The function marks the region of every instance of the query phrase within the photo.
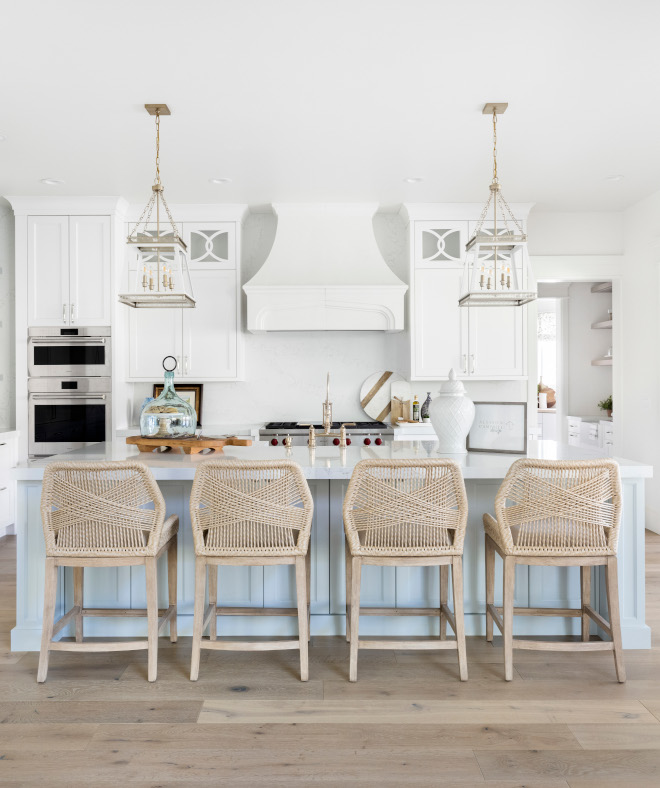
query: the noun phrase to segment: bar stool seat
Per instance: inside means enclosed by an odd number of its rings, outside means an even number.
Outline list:
[[[362,460],[355,466],[345,498],[343,511],[346,540],[346,632],[350,645],[349,681],[357,681],[358,649],[436,649],[449,648],[457,650],[461,680],[467,680],[467,668],[463,608],[462,556],[467,516],[467,500],[461,472],[457,463],[446,459],[420,460]],[[440,571],[440,598],[438,608],[360,608],[361,575],[362,565],[417,566],[438,566]],[[394,639],[359,640],[359,615],[438,616],[440,625],[440,638],[402,642]],[[454,613],[448,608],[448,586],[450,565],[453,585]],[[456,641],[446,640],[446,623],[454,630]]]
[[[170,641],[177,642],[177,552],[178,516],[165,517],[165,501],[152,473],[145,464],[135,461],[118,462],[64,462],[48,464],[44,472],[41,507],[46,553],[42,638],[37,681],[44,682],[47,676],[50,650],[98,652],[148,649],[148,681],[156,681],[158,636],[161,629],[169,622]],[[84,603],[84,567],[114,567],[145,565],[147,609],[85,608]],[[147,616],[148,639],[98,642],[83,642],[83,619],[90,616],[99,617]],[[55,623],[54,619],[58,566],[73,567],[73,607]],[[169,604],[166,610],[158,610],[157,559],[167,552]],[[52,640],[70,621],[75,622],[75,642]]]
[[[618,682],[625,682],[620,623],[616,556],[621,513],[621,487],[618,465],[614,460],[560,461],[523,458],[513,463],[495,498],[495,516],[484,514],[486,573],[486,639],[492,642],[494,622],[502,633],[504,646],[505,680],[513,679],[513,649],[584,651],[608,650],[613,652]],[[517,564],[544,566],[579,566],[581,578],[581,608],[514,608],[515,568]],[[581,642],[565,641],[543,641],[513,638],[513,619],[515,615],[536,615],[581,618]],[[609,622],[591,606],[591,566],[604,566]],[[503,558],[503,607],[494,606],[495,552]],[[591,620],[611,637],[611,641],[590,641]]]
[[[234,650],[262,650],[299,649],[301,681],[308,680],[309,605],[310,578],[309,544],[313,510],[313,500],[300,465],[288,460],[248,462],[226,459],[204,461],[197,468],[191,494],[190,508],[195,550],[195,599],[193,641],[190,680],[198,680],[201,649]],[[218,569],[220,565],[262,566],[273,565],[295,565],[297,604],[295,608],[256,608],[217,607]],[[298,638],[289,640],[225,641],[217,639],[217,617],[224,615],[271,615],[298,616]],[[209,641],[202,639],[203,631],[209,626]],[[205,607],[207,572],[209,605]]]

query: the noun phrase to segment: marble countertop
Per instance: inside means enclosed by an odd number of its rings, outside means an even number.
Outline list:
[[[13,478],[24,481],[42,479],[44,468],[52,461],[100,461],[138,459],[150,467],[157,480],[192,480],[199,463],[211,458],[227,458],[249,460],[291,459],[301,465],[308,479],[349,479],[356,463],[363,459],[419,459],[429,457],[450,456],[460,462],[465,479],[503,479],[512,463],[522,455],[472,452],[466,455],[442,455],[437,453],[435,440],[392,441],[379,446],[350,446],[342,451],[337,447],[318,447],[312,452],[306,447],[293,447],[289,450],[281,446],[274,447],[266,442],[256,442],[250,447],[226,447],[223,454],[207,454],[189,455],[171,452],[159,453],[140,453],[135,446],[127,445],[123,439],[101,443],[64,454],[21,463],[10,471]],[[606,456],[601,450],[570,446],[547,440],[529,442],[526,456],[534,458],[576,460],[597,458]],[[622,478],[650,478],[654,474],[651,466],[616,457],[620,465]]]

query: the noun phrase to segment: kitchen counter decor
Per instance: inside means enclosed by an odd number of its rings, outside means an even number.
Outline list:
[[[430,404],[429,411],[431,422],[438,439],[437,451],[441,453],[454,454],[466,454],[466,438],[474,420],[475,408],[473,402],[467,397],[463,383],[457,379],[455,371],[452,367],[449,372],[448,380],[442,384],[438,396]]]
[[[168,356],[163,359],[164,379],[164,387],[162,393],[155,399],[147,404],[142,411],[140,418],[140,433],[142,438],[154,438],[165,439],[195,437],[197,425],[196,413],[193,406],[178,396],[174,388],[174,371],[178,365],[174,356]],[[174,366],[170,369],[165,366],[169,358],[174,362]]]
[[[131,436],[126,437],[126,444],[137,446],[140,452],[151,452],[155,449],[167,451],[180,448],[184,454],[198,454],[205,450],[212,452],[217,451],[222,453],[224,446],[252,446],[252,441],[248,439],[240,439],[233,436],[221,438],[206,437],[200,435],[181,438],[166,438]]]

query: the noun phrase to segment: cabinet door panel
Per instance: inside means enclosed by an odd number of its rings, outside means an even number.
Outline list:
[[[236,267],[235,248],[235,224],[231,222],[212,222],[200,223],[185,222],[183,226],[183,238],[188,248],[191,268],[212,270],[225,269],[232,269]]]
[[[454,268],[462,266],[468,223],[464,221],[425,221],[414,223],[414,259],[415,267],[428,268]]]
[[[162,359],[166,356],[171,355],[177,358],[178,366],[175,377],[180,378],[182,369],[181,346],[181,309],[145,308],[129,309],[129,379],[145,379],[156,382],[162,380],[163,374]]]
[[[28,217],[28,326],[60,326],[69,324],[69,219],[65,216]]]
[[[220,270],[218,271],[197,271],[192,274],[193,287],[196,300],[196,308],[182,310],[183,328],[183,363],[182,376],[192,380],[237,378],[237,313],[236,270]]]
[[[524,376],[524,326],[526,319],[526,307],[477,307],[468,307],[469,315],[469,367],[471,375],[491,378]]]
[[[99,325],[110,326],[111,319],[110,216],[71,216],[69,222],[70,276],[70,321],[72,325],[93,326]]]
[[[414,311],[412,379],[428,380],[446,377],[452,366],[459,376],[466,374],[468,353],[466,340],[467,310],[458,307],[458,301],[462,279],[462,271],[458,269],[416,269],[414,273]]]

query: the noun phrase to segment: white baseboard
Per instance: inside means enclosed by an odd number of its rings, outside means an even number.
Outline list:
[[[16,535],[16,528],[14,523],[8,525],[0,527],[0,538],[4,536],[11,535]]]

